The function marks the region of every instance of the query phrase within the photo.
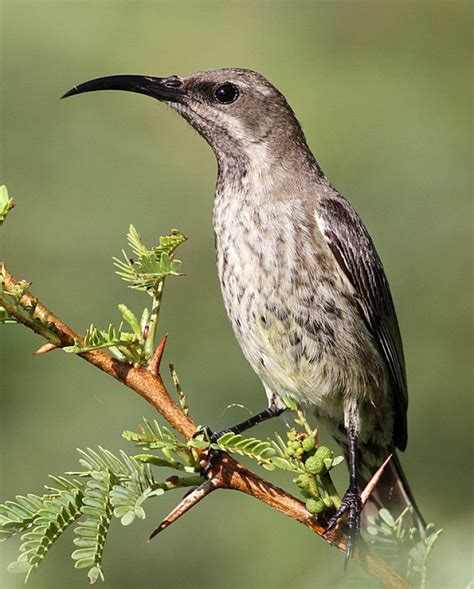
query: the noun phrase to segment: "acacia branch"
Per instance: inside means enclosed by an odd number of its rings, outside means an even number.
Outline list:
[[[341,530],[337,528],[325,534],[325,527],[322,521],[308,512],[304,504],[280,488],[265,480],[228,455],[220,453],[207,474],[208,480],[189,495],[184,500],[163,522],[158,528],[156,534],[177,519],[213,490],[219,488],[235,490],[256,498],[274,509],[303,524],[332,545],[345,552],[347,540]],[[77,355],[113,377],[141,396],[149,403],[187,440],[191,439],[197,430],[198,426],[171,397],[166,388],[160,375],[146,368],[134,367],[118,360],[101,350],[96,350]],[[11,304],[4,294],[0,290],[0,302],[11,316],[46,339],[56,348],[73,345],[75,340],[82,340],[81,336],[74,331],[47,308],[32,294],[28,291],[19,299],[18,304],[27,314],[21,313],[17,307]],[[360,543],[356,548],[354,558],[373,575],[378,578],[387,589],[407,589],[411,586],[393,569],[364,544]],[[4,292],[13,292],[22,286],[0,262],[0,277]],[[366,500],[373,488],[365,492]]]

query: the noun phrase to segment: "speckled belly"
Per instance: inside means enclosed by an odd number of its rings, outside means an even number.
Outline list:
[[[314,409],[320,417],[338,427],[354,405],[373,420],[388,410],[386,369],[361,316],[349,286],[340,273],[329,251],[317,250],[317,240],[306,239],[297,243],[297,234],[290,240],[281,238],[285,231],[284,225],[282,231],[262,236],[256,231],[245,230],[216,233],[218,270],[226,309],[236,335],[246,358],[269,390],[279,397],[290,396],[298,402]],[[369,437],[374,427],[367,416],[365,432]]]

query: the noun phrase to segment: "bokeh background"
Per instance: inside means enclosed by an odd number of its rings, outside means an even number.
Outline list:
[[[122,93],[95,93],[60,102],[59,96],[78,82],[113,73],[186,74],[199,69],[238,66],[259,70],[287,95],[325,172],[361,213],[379,249],[391,283],[404,338],[410,391],[409,445],[402,461],[426,517],[446,529],[432,559],[429,587],[465,587],[470,580],[472,540],[471,308],[471,250],[470,119],[471,13],[469,3],[452,1],[212,2],[1,1],[1,82],[0,183],[7,184],[18,205],[1,231],[0,256],[17,276],[32,280],[34,292],[76,329],[83,331],[91,321],[103,326],[118,319],[116,304],[123,301],[138,311],[143,303],[140,294],[129,291],[113,273],[111,260],[122,248],[129,223],[135,223],[148,243],[175,226],[191,238],[180,252],[188,276],[167,283],[161,329],[170,333],[166,360],[175,362],[197,420],[219,429],[265,406],[263,388],[241,355],[225,315],[215,271],[211,214],[216,165],[209,147],[177,115],[148,98]],[[121,589],[136,587],[335,587],[345,585],[341,555],[302,527],[247,497],[222,492],[211,497],[151,544],[145,543],[148,533],[181,496],[169,494],[149,506],[147,520],[124,529],[115,520],[105,555],[106,586]],[[9,325],[1,329],[1,501],[20,493],[40,492],[48,474],[76,468],[76,447],[103,445],[113,450],[126,446],[120,431],[135,428],[143,415],[155,416],[143,400],[76,358],[59,353],[32,357],[41,340],[24,329]],[[70,565],[72,534],[58,543],[31,582],[32,588],[85,587],[85,575]],[[12,540],[2,546],[0,585],[6,589],[20,587],[23,579],[6,574],[7,563],[16,558],[17,544]],[[262,436],[285,427],[281,420],[254,431]],[[347,479],[341,467],[338,480],[342,490]]]

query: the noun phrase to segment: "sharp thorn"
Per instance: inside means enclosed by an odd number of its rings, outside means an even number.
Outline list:
[[[34,352],[34,355],[38,355],[45,354],[61,347],[60,345],[54,344],[48,342],[40,347],[39,349]]]
[[[157,347],[149,363],[148,369],[154,376],[158,376],[160,372],[160,367],[162,358],[167,340],[169,334],[165,334],[162,338]]]
[[[386,467],[390,461],[393,455],[391,453],[378,469],[373,476],[364,489],[361,494],[361,499],[362,507],[365,505],[381,478],[384,471]]]
[[[166,516],[155,530],[151,534],[148,540],[149,542],[158,534],[175,522],[205,497],[217,488],[216,484],[211,480],[206,480],[183,498],[179,504]]]

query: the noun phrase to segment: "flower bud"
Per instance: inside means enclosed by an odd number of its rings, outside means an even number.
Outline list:
[[[323,499],[309,498],[306,502],[306,509],[311,513],[315,515],[322,513],[326,508]]]
[[[314,474],[322,474],[325,470],[324,462],[316,455],[309,457],[305,462],[305,468],[309,473]]]
[[[314,452],[316,446],[314,438],[311,435],[303,440],[302,445],[305,452],[309,454]]]
[[[296,482],[297,486],[303,489],[307,489],[309,485],[309,478],[307,474],[300,474],[295,480],[295,484]]]
[[[333,458],[334,454],[332,450],[325,446],[320,446],[317,450],[315,456],[316,456],[322,461]]]

